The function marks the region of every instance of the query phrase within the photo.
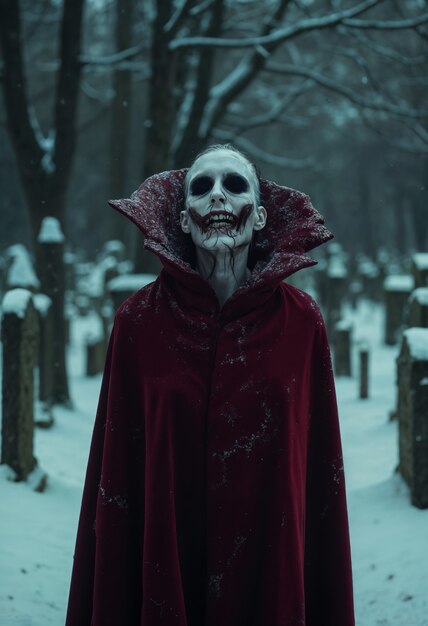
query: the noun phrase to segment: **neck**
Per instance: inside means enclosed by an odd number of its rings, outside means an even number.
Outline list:
[[[221,306],[222,306],[245,281],[248,277],[250,273],[247,266],[248,258],[248,246],[234,250],[233,259],[230,250],[215,250],[209,252],[198,247],[196,253],[197,261],[196,268],[203,278],[207,280],[214,290]]]

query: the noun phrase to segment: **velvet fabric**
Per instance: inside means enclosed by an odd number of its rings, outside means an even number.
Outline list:
[[[179,227],[178,216],[183,204],[184,169],[152,176],[128,199],[111,202],[112,206],[133,220],[144,231],[146,247],[160,256],[164,267],[158,279],[125,301],[116,315],[108,352],[92,442],[81,510],[66,625],[76,626],[354,626],[352,584],[344,476],[335,392],[326,332],[317,304],[305,293],[282,281],[294,271],[315,263],[304,253],[332,237],[305,194],[265,181],[261,183],[262,202],[269,213],[266,229],[256,234],[251,251],[251,276],[221,308],[210,284],[192,269],[192,246]]]

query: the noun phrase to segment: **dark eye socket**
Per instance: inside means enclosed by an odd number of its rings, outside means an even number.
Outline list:
[[[239,194],[248,191],[248,187],[249,187],[248,183],[245,178],[237,174],[230,174],[225,177],[223,184],[225,188],[229,191],[235,194]]]
[[[196,196],[200,196],[205,194],[209,192],[213,185],[213,182],[211,178],[207,176],[201,176],[196,178],[191,182],[190,187],[190,191],[192,195]]]

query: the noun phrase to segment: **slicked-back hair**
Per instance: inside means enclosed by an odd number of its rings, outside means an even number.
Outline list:
[[[249,168],[252,179],[253,187],[255,191],[255,202],[256,206],[260,206],[260,181],[259,183],[260,175],[257,166],[253,163],[245,153],[238,149],[230,143],[224,144],[214,144],[210,145],[205,149],[196,155],[187,173],[184,183],[185,198],[187,198],[189,191],[189,186],[192,170],[198,159],[205,155],[219,151],[229,151],[241,159]]]

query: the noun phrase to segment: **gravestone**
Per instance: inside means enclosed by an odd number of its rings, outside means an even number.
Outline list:
[[[103,319],[94,311],[90,314],[91,328],[86,334],[85,338],[86,352],[86,376],[94,376],[103,372],[106,353],[106,339],[104,331]]]
[[[428,508],[428,329],[422,328],[411,328],[404,331],[401,348],[397,363],[398,400],[397,413],[399,424],[399,470],[410,489],[412,504],[419,508]]]
[[[412,274],[414,278],[414,284],[415,288],[422,287],[428,287],[428,253],[424,253],[420,252],[412,255]]]
[[[24,246],[17,246],[11,259],[7,273],[6,284],[7,289],[10,290],[17,288],[21,288],[26,289],[32,292],[36,292],[40,286],[40,282],[37,278],[29,252]]]
[[[327,329],[332,333],[336,324],[340,320],[342,305],[344,299],[345,289],[347,278],[347,270],[344,262],[341,257],[331,257],[328,262],[325,288],[324,303],[324,309]]]
[[[408,327],[421,327],[428,328],[428,287],[419,287],[410,294],[408,306]]]
[[[157,276],[153,274],[131,274],[127,275],[121,275],[111,280],[107,285],[113,304],[115,312],[125,300],[149,283],[156,280]]]
[[[39,332],[38,351],[39,377],[39,387],[38,391],[39,399],[49,410],[53,403],[54,358],[53,344],[54,326],[52,314],[52,302],[50,298],[44,294],[36,294],[33,298],[34,305],[38,315]]]
[[[387,345],[394,345],[398,340],[400,331],[404,327],[407,307],[409,295],[413,288],[413,277],[410,275],[391,275],[386,278],[384,282],[385,314],[385,329],[384,340]]]
[[[3,348],[2,395],[2,434],[1,463],[9,466],[15,474],[15,480],[20,481],[26,480],[37,464],[33,454],[34,407],[34,369],[36,357],[38,325],[36,312],[33,305],[31,291],[18,288],[6,292],[3,301],[2,338]]]

